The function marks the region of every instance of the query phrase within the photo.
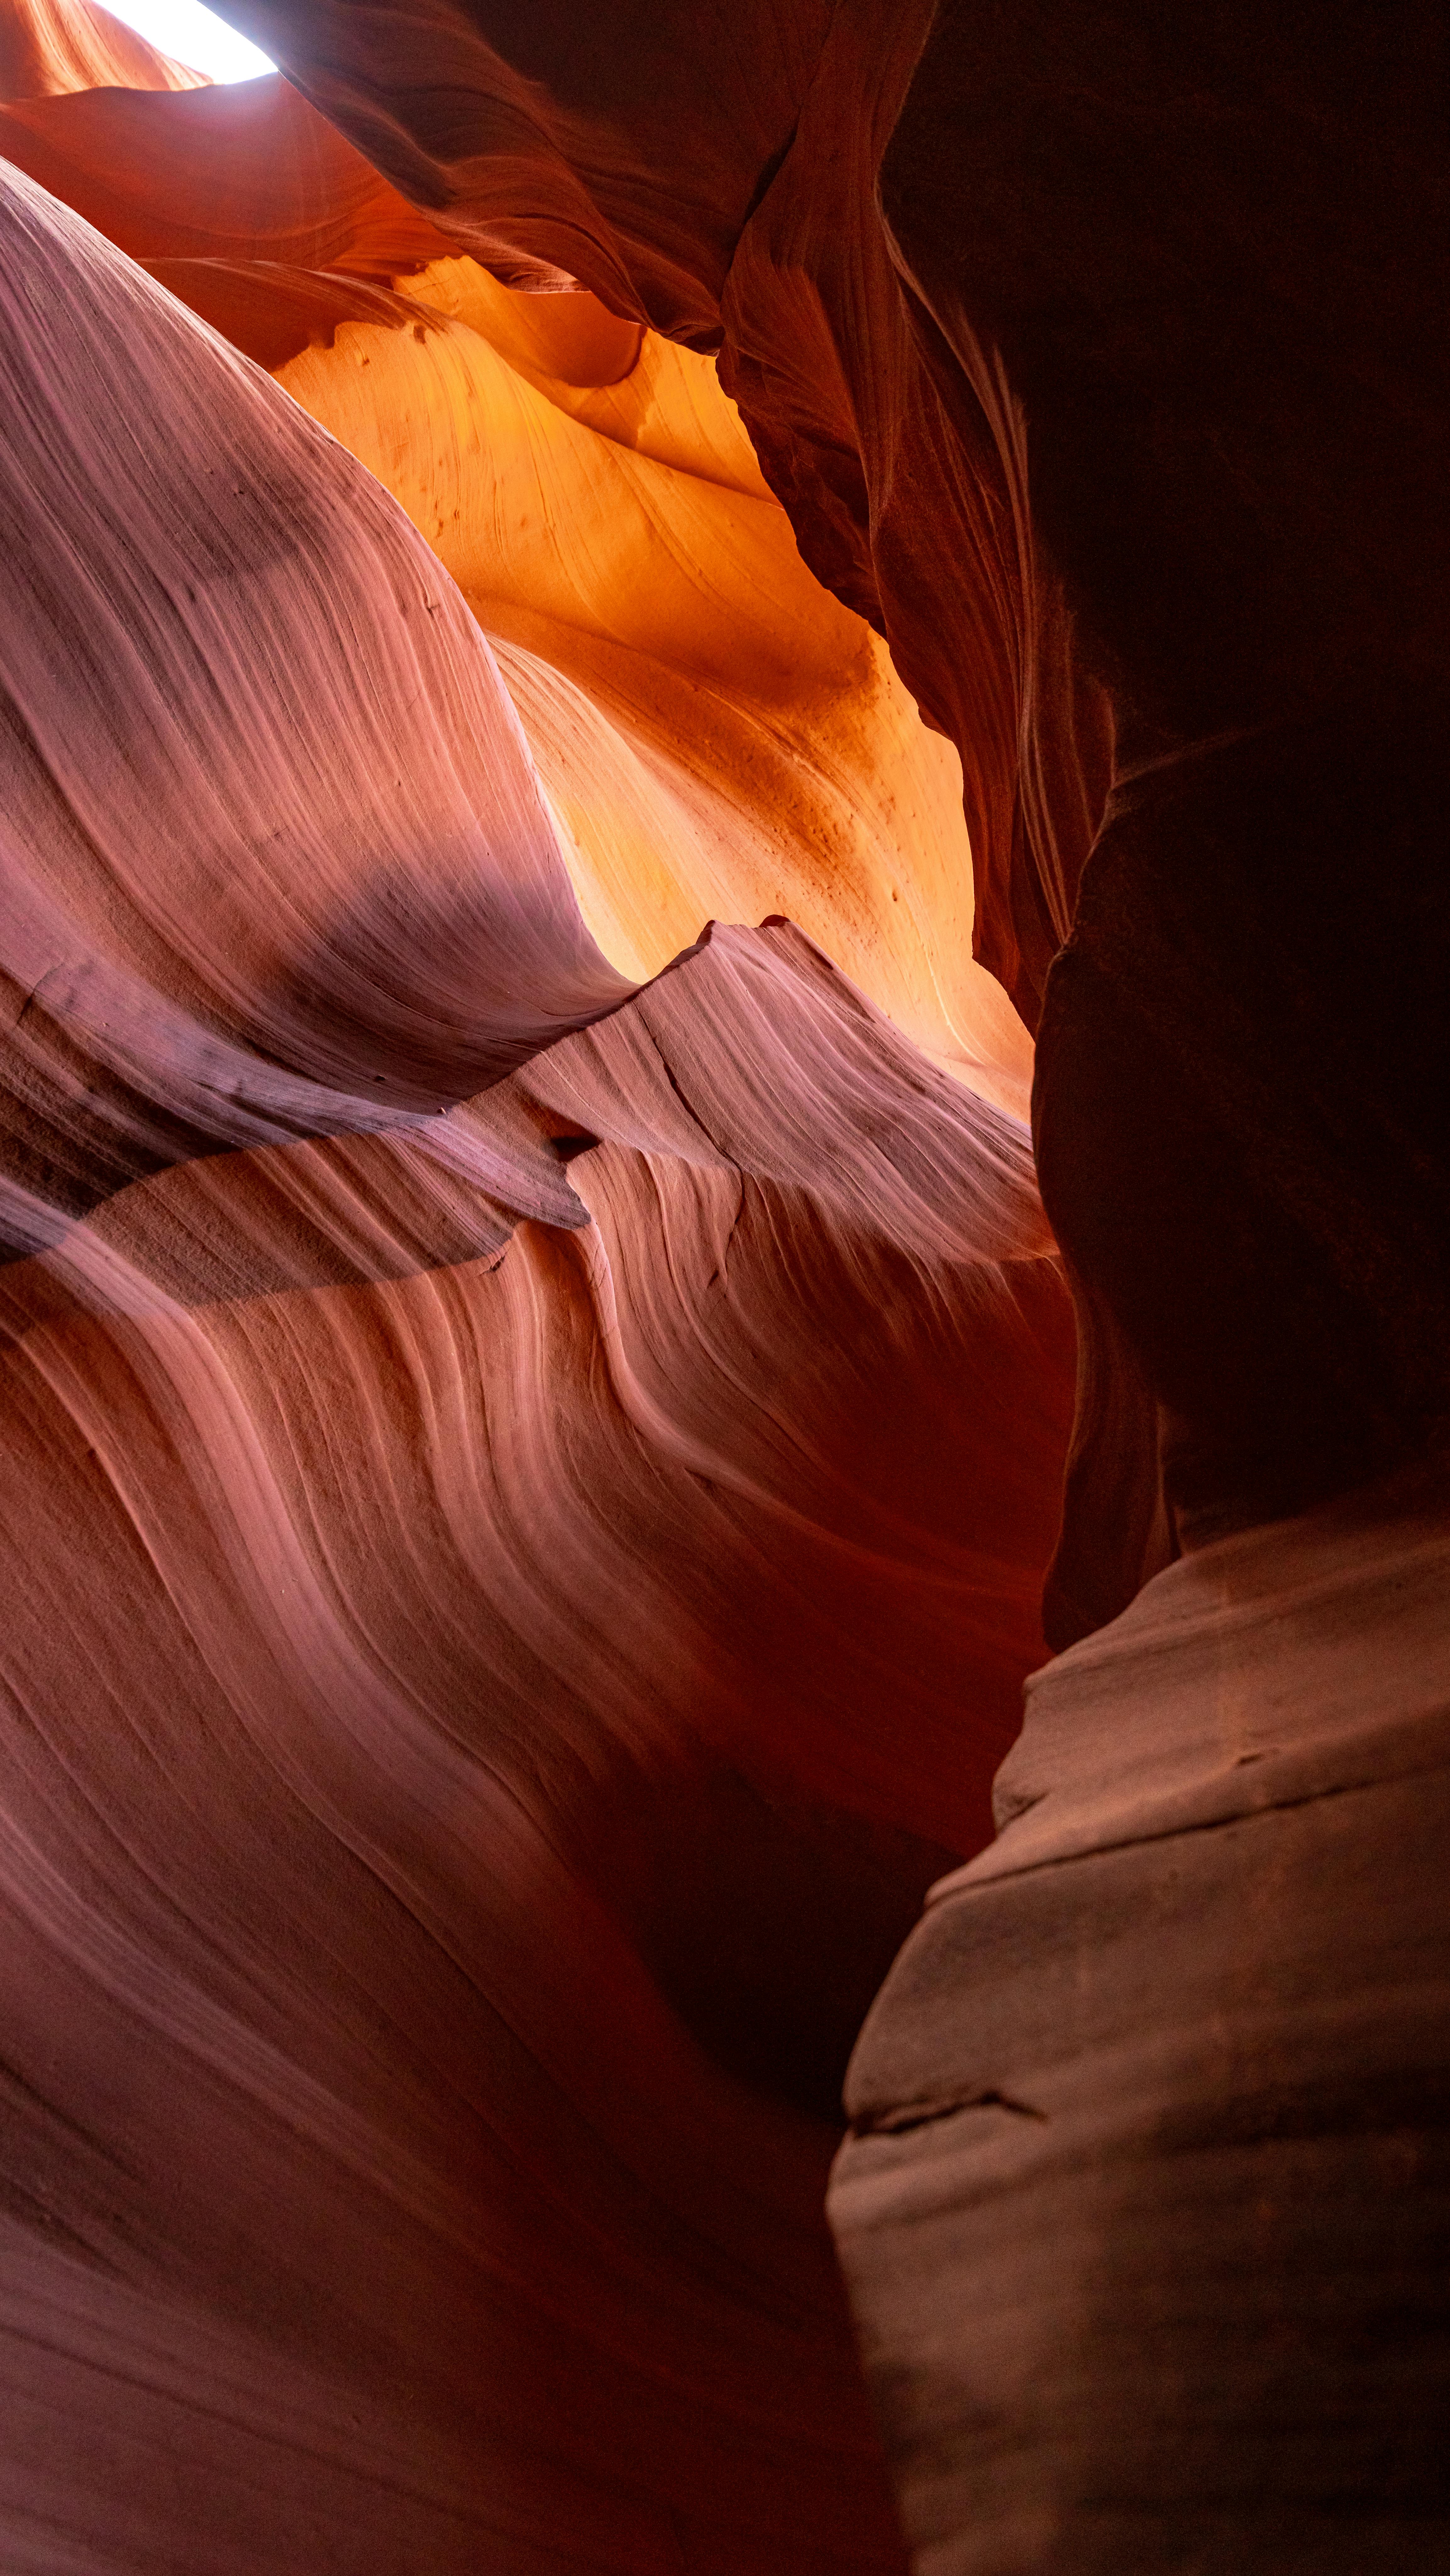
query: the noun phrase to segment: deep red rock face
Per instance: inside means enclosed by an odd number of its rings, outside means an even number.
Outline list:
[[[56,97],[10,115],[28,155],[65,130],[67,187],[244,336],[336,419],[353,358],[412,352],[412,447],[389,468],[421,518],[448,365],[527,422],[586,543],[593,438],[663,554],[693,526],[718,586],[756,584],[744,673],[678,593],[647,637],[674,804],[629,772],[607,657],[567,664],[539,557],[469,535],[459,562],[481,603],[539,603],[509,663],[539,762],[484,634],[437,552],[345,447],[118,248],[13,168],[3,174],[5,969],[3,1379],[4,2384],[0,2554],[39,2568],[346,2568],[895,2569],[901,2546],[821,2209],[848,2049],[927,1884],[987,1839],[990,1777],[1016,1732],[1056,1521],[1074,1370],[1071,1316],[1020,1123],[1021,1052],[989,1062],[923,1015],[935,1062],[792,923],[712,929],[653,981],[620,974],[589,936],[574,887],[603,902],[588,818],[611,795],[617,946],[647,936],[625,861],[664,809],[701,834],[736,774],[743,868],[794,868],[865,971],[919,1012],[866,798],[896,810],[897,873],[923,914],[953,852],[943,745],[914,730],[878,643],[782,555],[782,516],[652,357],[633,448],[614,325],[580,310],[542,348],[513,316],[512,358],[397,291],[428,246],[338,141],[310,194],[225,141],[298,132],[299,110],[267,83],[258,103],[160,130],[210,138],[213,234],[180,226],[182,152],[147,203],[135,96]],[[831,779],[892,942],[806,862]],[[667,732],[686,689],[718,710],[704,751]],[[772,797],[794,763],[801,816],[768,836]]]

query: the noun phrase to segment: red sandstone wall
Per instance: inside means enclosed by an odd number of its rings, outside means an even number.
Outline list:
[[[814,585],[709,373],[573,297],[524,308],[456,258],[277,82],[245,97],[60,96],[8,111],[9,149],[127,246],[115,249],[27,177],[6,173],[5,949],[4,1693],[6,2548],[38,2566],[841,2569],[897,2566],[900,2548],[821,2211],[846,2053],[925,1884],[989,1833],[988,1790],[1034,1662],[1071,1400],[1072,1326],[1019,1117],[1031,1055],[965,949],[972,890],[954,754],[921,727],[878,639]],[[860,980],[784,919],[694,938],[706,891],[719,911],[795,909]],[[193,317],[159,278],[272,363],[297,400]],[[317,422],[379,466],[405,510]]]

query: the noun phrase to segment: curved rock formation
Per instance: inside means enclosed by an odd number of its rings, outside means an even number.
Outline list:
[[[195,259],[262,258],[381,279],[420,265],[451,244],[376,174],[279,75],[231,86],[208,86],[174,98],[135,87],[99,87],[12,103],[0,124],[4,154],[133,256]]]
[[[486,645],[440,566],[367,476],[139,273],[32,187],[9,181],[13,259],[2,284],[11,433],[7,445],[7,952],[16,1056],[13,1241],[27,1245],[30,1206],[75,1214],[144,1169],[220,1146],[376,1128],[399,1112],[417,1121],[464,1096],[627,992],[585,934],[531,761]],[[167,459],[158,458],[147,383],[167,388]]]
[[[1450,1426],[1446,1100],[1445,666],[1443,30],[1429,8],[1342,10],[1313,28],[1240,5],[1137,13],[1107,6],[752,8],[703,26],[692,12],[505,10],[490,0],[417,0],[384,16],[322,0],[242,0],[235,13],[406,194],[506,280],[575,278],[612,308],[718,358],[808,562],[842,601],[880,624],[905,683],[959,745],[978,876],[980,950],[1041,1028],[1033,1119],[1045,1201],[1073,1277],[1081,1340],[1078,1415],[1047,1629],[1071,1653],[1037,1692],[1069,1724],[1097,1654],[1113,1704],[1078,1794],[1053,1786],[930,1917],[883,2002],[853,2081],[863,2136],[843,2163],[838,2207],[921,2565],[1004,2575],[1064,2565],[1419,2566],[1445,2557],[1444,2314],[1438,2146],[1444,2075],[1426,2024],[1445,1978],[1433,1836],[1438,1612],[1409,1618],[1416,1583],[1443,1584],[1444,1492],[1432,1480],[1422,1534],[1404,1537],[1394,1479],[1442,1468]],[[1210,1807],[1106,1815],[1113,1730],[1147,1703],[1141,1799],[1196,1746]],[[1362,1722],[1382,1664],[1422,1781],[1389,1780],[1401,1755]],[[1279,1804],[1237,1777],[1238,1708],[1251,1754],[1298,1737]],[[1265,1593],[1231,1653],[1216,1618],[1220,1581]],[[970,2349],[982,2305],[999,2317],[990,2372]],[[1358,1521],[1320,1515],[1359,1490]]]
[[[440,223],[511,275],[561,270],[719,358],[808,557],[837,593],[881,619],[903,678],[960,746],[977,869],[979,951],[1032,1013],[1116,764],[1138,824],[1111,836],[1056,985],[1038,1119],[1049,1207],[1077,1275],[1095,1413],[1086,1413],[1050,1624],[1059,1643],[1117,1612],[1161,1554],[1155,1484],[1161,1408],[1170,1485],[1182,1510],[1252,1520],[1347,1489],[1444,1437],[1442,1249],[1417,1267],[1410,1349],[1394,1245],[1416,1236],[1444,1248],[1444,1208],[1423,1216],[1410,1170],[1442,1171],[1444,1080],[1433,1010],[1394,1002],[1404,960],[1440,976],[1449,944],[1433,853],[1442,806],[1445,558],[1438,316],[1445,301],[1444,75],[1434,14],[1349,10],[1307,58],[1296,25],[1267,36],[1251,8],[1153,21],[1049,1],[1007,12],[759,9],[720,34],[619,9],[580,32],[568,10],[522,19],[481,0],[417,0],[386,23],[329,0],[245,0],[231,12]],[[1376,782],[1392,797],[1394,855],[1370,922],[1369,1011],[1350,1008],[1339,962],[1362,909],[1365,833]],[[1238,1004],[1243,885],[1256,904],[1265,992]],[[1182,1301],[1198,1299],[1196,1385],[1164,1361]],[[1260,1212],[1273,1287],[1238,1249],[1244,1203]],[[1157,961],[1175,960],[1176,1037],[1154,1026]],[[1286,844],[1281,814],[1323,789],[1314,831]],[[1278,961],[1304,938],[1315,943],[1284,1011]],[[1312,1185],[1285,1178],[1311,1133],[1325,1142]],[[403,46],[426,47],[438,85],[408,76]]]
[[[900,283],[876,203],[876,174],[931,19],[927,8],[766,9],[726,27],[602,14],[586,33],[565,10],[530,17],[448,0],[418,0],[387,27],[348,7],[250,5],[228,11],[404,192],[505,281],[543,285],[568,279],[691,348],[714,349],[773,487],[787,503],[804,557],[828,587],[882,631],[907,688],[959,748],[978,889],[977,952],[1033,1020],[1047,964],[1066,933],[1080,863],[1102,808],[1111,728],[1101,689],[1075,671],[1060,588],[1036,561],[1016,456],[999,457],[976,391],[940,363],[932,318]],[[420,57],[434,67],[426,87],[407,70]]]
[[[33,2566],[681,2567],[713,2576],[892,2566],[899,2551],[818,2212],[841,2070],[874,1983],[936,1881],[857,2053],[834,2213],[916,2562],[930,2571],[1433,2568],[1446,2542],[1439,1855],[1447,1426],[1442,339],[1445,225],[1439,29],[1424,7],[1268,23],[1261,11],[771,5],[723,16],[451,0],[249,0],[234,11],[306,91],[65,91],[100,52],[33,38],[0,146],[117,247],[21,179],[6,183],[7,1094],[5,1815],[11,2556]],[[1035,1145],[1077,1312],[1076,1419],[1032,1711],[988,1850],[987,1781],[1014,1734],[1067,1449],[1072,1333],[1019,1122],[1029,1051],[985,965],[1040,1027]]]
[[[5,0],[0,10],[0,101],[30,100],[107,87],[133,91],[181,91],[210,86],[208,77],[170,59],[93,0]]]
[[[0,2522],[7,2559],[36,2568],[515,2567],[887,2570],[900,2551],[820,2209],[846,2051],[928,1880],[979,1845],[1039,1630],[1072,1392],[1072,1323],[1019,1122],[930,1062],[799,929],[714,930],[650,984],[624,979],[592,943],[571,889],[605,703],[522,645],[510,667],[564,704],[547,795],[489,646],[442,562],[383,489],[289,398],[74,215],[12,171],[0,189],[6,760],[3,1340],[5,2084]],[[495,400],[627,464],[636,488],[739,503],[761,581],[797,583],[795,641],[812,644],[811,595],[724,413],[687,410],[663,353],[629,395],[544,375],[520,315],[509,368],[480,333],[374,286],[358,330],[495,365]],[[872,711],[896,683],[824,601],[821,697]],[[595,378],[609,332],[574,300],[548,350]],[[778,642],[776,772],[812,743]],[[663,672],[691,645],[688,603],[655,643]]]
[[[112,94],[47,105],[0,134],[15,159],[99,226],[278,379],[397,495],[452,572],[496,646],[554,806],[569,835],[571,870],[595,935],[630,975],[656,973],[709,918],[786,912],[818,939],[924,1048],[1013,1110],[1026,1112],[1031,1052],[997,985],[971,958],[972,870],[954,754],[924,729],[880,642],[812,580],[710,365],[618,321],[590,296],[510,294],[469,259],[418,260],[442,243],[283,82],[254,81],[239,106],[222,91],[180,105]]]

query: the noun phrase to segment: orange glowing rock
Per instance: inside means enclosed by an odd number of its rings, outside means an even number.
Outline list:
[[[565,836],[585,917],[610,958],[631,977],[653,974],[711,918],[795,918],[934,1059],[1023,1116],[1031,1074],[1031,1046],[996,982],[972,961],[972,868],[956,752],[922,723],[879,638],[811,576],[710,363],[613,317],[591,296],[511,293],[469,258],[420,258],[440,240],[283,82],[179,103],[107,95],[46,105],[8,137],[13,155],[257,359],[397,496],[464,592],[495,647]]]
[[[999,988],[971,959],[971,866],[955,751],[923,726],[878,637],[826,594],[801,562],[785,513],[768,492],[710,362],[651,339],[624,380],[590,394],[548,368],[551,315],[571,330],[573,298],[519,298],[462,260],[411,281],[408,298],[435,308],[397,321],[341,320],[330,347],[312,346],[279,370],[279,380],[396,494],[454,576],[494,644],[554,806],[573,843],[572,872],[589,925],[612,960],[634,977],[654,973],[712,916],[747,920],[782,912],[801,924],[925,1050],[1024,1113],[1031,1047]],[[519,348],[519,305],[544,308],[530,347]]]

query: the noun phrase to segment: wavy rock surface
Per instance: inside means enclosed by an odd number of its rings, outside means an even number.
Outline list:
[[[576,277],[617,312],[712,350],[816,573],[887,635],[901,677],[959,745],[978,873],[980,950],[1041,1025],[1033,1118],[1045,1201],[1073,1277],[1083,1352],[1064,1536],[1048,1601],[1055,1645],[1105,1630],[1038,1684],[1036,1709],[1074,1737],[1031,1766],[1042,1798],[936,1907],[887,1992],[856,2073],[858,2117],[836,2204],[919,2565],[1002,2576],[1072,2567],[1406,2568],[1446,2562],[1441,1828],[1444,1494],[1420,1537],[1376,1529],[1387,1479],[1444,1459],[1450,1429],[1446,870],[1445,55],[1438,13],[1353,6],[1309,27],[1250,7],[837,7],[517,12],[487,0],[417,0],[384,16],[318,0],[242,0],[235,12],[399,187],[505,279]],[[1193,1806],[1183,1741],[1212,1741],[1213,1798]],[[1324,1530],[1317,1509],[1360,1488],[1374,1496],[1357,1524]],[[1226,1641],[1217,1584],[1247,1585],[1254,1608]],[[1141,1767],[1130,1792],[1116,1775],[1125,1728]]]
[[[300,86],[401,189],[507,283],[580,282],[610,306],[693,348],[721,351],[721,370],[813,571],[885,636],[908,689],[958,747],[978,883],[977,951],[1032,1021],[1047,964],[1067,931],[1076,879],[1105,795],[1111,728],[1100,689],[1076,674],[1060,589],[1036,560],[1015,450],[999,455],[976,392],[938,364],[932,319],[898,280],[876,201],[877,171],[930,23],[930,9],[760,7],[737,24],[604,13],[585,31],[566,10],[531,18],[451,0],[417,0],[387,25],[344,6],[245,4],[226,13],[268,45]],[[435,68],[427,87],[411,76],[419,57]]]
[[[12,1390],[14,1918],[15,2542],[42,2565],[341,2561],[886,2566],[896,2547],[815,2210],[839,2065],[874,1979],[930,1875],[949,1875],[864,2044],[836,2212],[917,2558],[941,2571],[1094,2565],[1432,2566],[1444,2545],[1439,1778],[1444,1494],[1378,1490],[1355,1518],[1303,1508],[1443,1449],[1446,1426],[1443,313],[1440,33],[1426,9],[1267,25],[1260,10],[749,8],[742,17],[280,1],[239,13],[358,149],[287,94],[37,97],[7,111],[4,146],[285,382],[404,502],[415,536],[341,451],[57,214],[58,270],[20,246],[10,274],[25,428],[9,493],[30,549],[15,637]],[[1027,1667],[1066,1427],[1067,1322],[1010,1105],[1026,1064],[960,961],[968,879],[952,752],[920,734],[912,699],[958,746],[987,957],[1043,1027],[1035,1132],[1083,1335],[1053,1640],[1103,1627],[1182,1536],[1192,1553],[1040,1684],[1000,1842],[962,1876]],[[711,939],[641,991],[707,911],[797,915]],[[719,367],[821,597],[707,371]]]
[[[1049,1210],[1081,1287],[1085,1406],[1050,1626],[1060,1643],[1115,1614],[1162,1555],[1158,1439],[1174,1505],[1205,1524],[1288,1513],[1422,1455],[1447,1423],[1443,1069],[1433,991],[1450,951],[1435,833],[1445,800],[1444,242],[1443,51],[1435,12],[1350,9],[1315,48],[1241,4],[1154,21],[1047,0],[1004,12],[758,7],[726,28],[607,10],[584,37],[567,9],[527,19],[484,0],[413,0],[387,19],[322,0],[233,0],[233,12],[400,185],[503,274],[567,268],[617,309],[714,348],[808,558],[837,594],[881,621],[904,680],[960,747],[977,870],[979,950],[1033,1017],[1114,772],[1120,792],[1055,986],[1039,1080],[1039,1143]],[[1364,913],[1366,850],[1392,852]],[[410,45],[440,67],[437,87],[411,78]],[[1419,1243],[1407,1292],[1398,1247]],[[1303,954],[1287,998],[1278,965]],[[1364,973],[1343,962],[1363,932]]]
[[[536,774],[485,642],[431,555],[369,478],[127,263],[23,181],[11,180],[8,206],[16,256],[3,284],[8,393],[6,831],[12,843],[5,955],[16,1062],[9,1226],[16,1245],[150,1166],[227,1145],[375,1128],[399,1111],[419,1122],[626,994],[583,930]],[[146,366],[168,387],[168,444],[158,450],[143,392]]]
[[[641,990],[605,961],[579,915],[564,841],[489,646],[439,559],[362,466],[117,249],[13,172],[0,191],[6,734],[3,1376],[4,2231],[0,2520],[7,2563],[39,2570],[446,2569],[887,2570],[900,2551],[820,2209],[846,2050],[928,1880],[980,1844],[1039,1625],[1072,1392],[1072,1326],[1019,1123],[936,1067],[795,927],[716,931]],[[591,428],[599,446],[694,489],[710,415],[687,471]]]
[[[106,93],[31,110],[0,136],[13,156],[282,381],[396,495],[449,568],[494,644],[570,849],[570,868],[592,931],[630,976],[656,973],[711,917],[795,917],[925,1049],[1014,1111],[1026,1112],[1031,1050],[999,987],[970,957],[973,888],[957,758],[923,726],[878,637],[816,584],[709,364],[615,319],[593,297],[512,295],[471,260],[424,258],[443,243],[284,82],[178,103]]]

